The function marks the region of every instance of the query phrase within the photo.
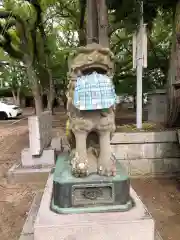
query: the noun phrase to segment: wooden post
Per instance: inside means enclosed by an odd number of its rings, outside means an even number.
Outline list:
[[[97,7],[96,0],[87,0],[87,44],[90,44],[94,42],[98,43],[99,36],[98,27],[98,11]]]
[[[99,16],[98,20],[99,24],[99,41],[100,45],[104,46],[102,47],[107,47],[108,49],[109,45],[108,30],[108,11],[106,3],[106,0],[96,0],[97,2]]]

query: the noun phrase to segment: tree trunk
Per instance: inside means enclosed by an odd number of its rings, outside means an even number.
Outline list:
[[[20,106],[20,90],[18,87],[17,92],[16,91],[12,89],[13,101],[15,105]]]
[[[135,113],[136,111],[136,94],[134,94],[133,97],[133,109]]]
[[[109,45],[108,30],[109,29],[108,22],[108,11],[106,3],[106,0],[97,0],[98,7],[99,19],[98,17],[99,22],[98,20],[99,30],[99,42],[103,47],[107,47],[108,49]]]
[[[167,121],[167,125],[170,127],[175,126],[177,123],[178,116],[180,112],[180,61],[180,12],[180,2],[179,0],[176,6],[176,11],[174,21],[173,31],[172,42],[171,50],[170,61],[168,76],[167,88],[168,96],[168,108]]]
[[[65,92],[62,97],[63,105],[65,110],[67,110],[67,98]]]
[[[17,99],[16,97],[17,101],[17,106],[20,106],[20,88],[18,88],[17,91]]]
[[[79,37],[79,46],[85,46],[86,44],[86,37],[84,29],[79,29],[78,33]]]
[[[50,111],[53,115],[54,111],[53,112],[54,109],[54,105],[53,107],[54,99],[54,95],[52,91],[54,91],[50,89],[48,92],[47,96],[48,104],[47,102],[47,107],[48,111]]]
[[[84,27],[84,23],[86,10],[86,0],[84,1],[80,1],[80,18],[79,29],[78,33],[79,37],[79,45],[81,46],[85,46],[86,44],[86,36]]]
[[[12,88],[11,93],[12,91],[13,101],[15,105],[17,100],[16,97],[15,90],[14,91]]]
[[[43,108],[42,97],[40,92],[40,88],[39,84],[38,79],[34,70],[31,64],[30,65],[28,61],[26,62],[27,64],[26,63],[27,71],[27,75],[29,80],[33,95],[34,99],[35,107],[35,112],[37,116],[41,114],[43,112]]]
[[[51,69],[49,69],[49,58],[46,52],[46,67],[48,74],[48,85],[47,98],[48,102],[47,107],[49,112],[50,111],[53,115],[53,107],[54,107],[53,105],[55,96],[54,81],[53,81]]]
[[[47,110],[51,112],[52,114],[53,112],[53,101],[51,89],[50,88],[47,92]]]
[[[35,113],[38,117],[43,111],[42,97],[38,94],[35,93],[35,90],[33,94],[34,95],[34,99],[35,109]]]

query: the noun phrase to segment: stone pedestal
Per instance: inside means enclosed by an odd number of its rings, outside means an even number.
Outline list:
[[[133,202],[131,198],[129,193],[130,189],[130,182],[129,178],[121,164],[117,162],[117,171],[116,176],[112,177],[102,176],[95,174],[90,175],[84,178],[78,178],[74,177],[71,173],[70,157],[69,154],[61,154],[57,159],[54,173],[53,178],[53,192],[51,204],[51,209],[55,212],[62,214],[85,213],[104,212],[123,211],[127,211],[132,208]]]
[[[55,163],[55,151],[61,149],[60,143],[60,139],[54,139],[52,142],[52,116],[50,112],[46,111],[39,116],[32,116],[28,118],[29,136],[29,148],[23,149],[21,153],[21,164],[15,164],[8,172],[8,179],[10,183],[14,183],[33,182],[42,182],[46,181],[51,170]],[[59,142],[59,148],[57,147]]]
[[[19,240],[34,240],[34,224],[36,220],[37,215],[39,210],[40,205],[42,196],[43,193],[40,191],[35,195],[34,200],[32,204],[26,220],[21,233]],[[155,236],[155,240],[162,240],[162,239],[158,232],[156,230]],[[54,240],[53,235],[50,239]],[[65,240],[61,238],[60,238],[60,240]],[[75,238],[73,239],[77,239],[79,238]],[[130,239],[132,239],[131,237]]]
[[[167,97],[166,90],[160,90],[160,89],[153,92],[149,92],[148,95],[148,99],[149,99],[148,103],[146,107],[148,112],[148,121],[151,122],[158,123],[162,123],[162,124],[166,123],[167,115]]]
[[[155,225],[154,221],[149,213],[133,189],[130,190],[131,197],[133,198],[135,205],[132,209],[126,212],[118,212],[94,213],[70,214],[56,214],[50,210],[50,204],[52,192],[53,181],[53,177],[54,176],[50,175],[44,192],[38,213],[36,219],[34,226],[34,240],[50,240],[48,239],[57,240],[85,240],[110,240],[114,239],[133,240],[155,240]]]

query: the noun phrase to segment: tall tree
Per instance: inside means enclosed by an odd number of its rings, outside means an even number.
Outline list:
[[[33,12],[29,11],[29,7],[26,2],[24,3],[21,2],[22,6],[20,8],[20,2],[11,1],[7,1],[4,5],[5,9],[2,9],[0,13],[0,18],[4,20],[0,22],[1,38],[0,45],[11,57],[23,62],[27,72],[27,74],[35,101],[36,113],[39,114],[43,111],[42,103],[39,80],[37,77],[36,72],[34,66],[35,60],[37,56],[37,48],[36,43],[34,37],[36,34],[37,29],[36,22],[36,17]],[[25,9],[28,13],[24,19],[24,15]],[[13,5],[13,10],[12,8]]]
[[[21,101],[20,96],[28,86],[28,82],[27,75],[25,69],[19,62],[12,61],[4,65],[2,70],[4,74],[3,75],[4,81],[4,85],[5,85],[11,89],[12,94],[14,102],[14,104],[19,105],[20,105]]]

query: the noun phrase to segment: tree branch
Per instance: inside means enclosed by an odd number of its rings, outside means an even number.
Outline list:
[[[12,40],[11,37],[8,32],[6,28],[6,31],[4,28],[0,23],[0,32],[3,32],[4,34],[3,33],[5,41],[0,42],[0,47],[4,49],[4,51],[5,51],[12,57],[18,59],[22,59],[24,54],[19,50],[15,49],[12,44]]]

